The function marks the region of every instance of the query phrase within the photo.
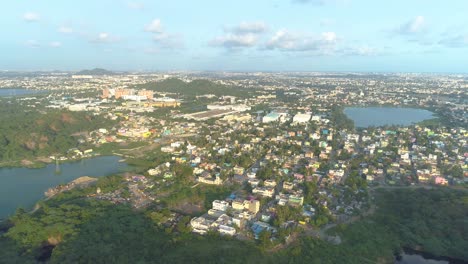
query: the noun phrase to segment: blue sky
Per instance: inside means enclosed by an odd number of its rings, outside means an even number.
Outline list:
[[[468,72],[468,19],[466,15],[468,0],[397,0],[387,1],[381,0],[201,0],[197,1],[179,0],[164,1],[88,0],[73,1],[43,0],[23,0],[3,3],[0,16],[2,39],[0,43],[0,70],[75,70],[98,67],[114,70],[201,70],[252,71],[321,71]]]

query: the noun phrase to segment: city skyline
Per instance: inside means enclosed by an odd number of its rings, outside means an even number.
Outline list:
[[[443,72],[466,73],[468,41],[467,21],[459,10],[467,10],[468,3],[461,1],[451,1],[450,5],[441,2],[413,1],[409,3],[394,1],[387,3],[376,3],[372,1],[344,0],[296,0],[219,3],[215,1],[202,1],[188,3],[181,1],[162,2],[136,1],[104,1],[97,3],[86,1],[79,3],[26,1],[7,3],[0,20],[4,26],[4,40],[1,45],[3,52],[0,70],[75,70],[98,67],[113,70],[207,70],[240,71],[345,71],[394,72]]]

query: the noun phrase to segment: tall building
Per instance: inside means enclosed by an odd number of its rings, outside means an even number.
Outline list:
[[[149,100],[153,99],[154,92],[150,90],[139,90],[138,93],[139,96],[146,96],[147,100]]]

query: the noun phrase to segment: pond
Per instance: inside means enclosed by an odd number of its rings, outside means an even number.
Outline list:
[[[5,218],[14,213],[17,208],[21,207],[27,210],[32,208],[36,202],[45,197],[44,192],[52,187],[70,182],[82,176],[98,177],[110,175],[126,171],[132,168],[125,163],[118,162],[122,157],[114,156],[101,156],[93,158],[59,164],[57,169],[57,164],[50,164],[43,168],[36,169],[22,168],[0,168],[0,219]]]
[[[348,117],[354,121],[355,126],[363,128],[373,126],[377,127],[380,126],[393,125],[406,126],[423,121],[429,119],[435,118],[433,113],[427,110],[414,108],[385,107],[384,107],[345,107],[344,112]]]

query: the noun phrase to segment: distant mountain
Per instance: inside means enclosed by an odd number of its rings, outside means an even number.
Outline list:
[[[113,75],[117,73],[100,68],[94,68],[96,69],[88,70],[83,70],[76,73],[74,74],[79,75]]]

